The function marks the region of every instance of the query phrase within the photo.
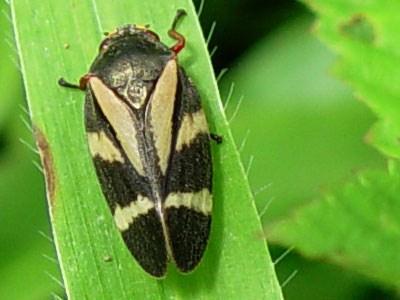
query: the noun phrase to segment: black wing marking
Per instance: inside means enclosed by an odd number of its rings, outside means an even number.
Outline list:
[[[152,201],[151,196],[152,194],[149,182],[146,178],[138,174],[128,159],[117,139],[115,133],[107,121],[101,110],[98,106],[90,89],[88,89],[86,94],[85,111],[85,119],[87,134],[103,132],[116,148],[120,152],[123,162],[119,160],[110,161],[103,158],[100,153],[94,154],[93,159],[102,190],[107,200],[108,204],[115,219],[125,207],[129,211],[130,206],[140,205],[138,201],[138,197],[145,197]],[[131,218],[131,223],[123,222],[122,226],[116,221],[126,245],[134,257],[145,271],[157,277],[161,277],[165,275],[168,257],[167,253],[165,240],[160,219],[154,208],[150,208],[146,211]]]
[[[177,94],[177,105],[174,117],[174,138],[169,167],[166,179],[166,199],[164,203],[165,217],[169,235],[169,241],[173,258],[178,268],[183,272],[188,272],[194,269],[199,263],[205,251],[210,231],[211,220],[212,165],[208,130],[206,124],[189,125],[187,127],[193,126],[193,131],[199,133],[187,140],[188,144],[177,146],[179,131],[186,116],[195,114],[201,117],[199,122],[206,122],[201,106],[199,94],[189,80],[182,69],[179,69],[179,86]],[[176,201],[169,202],[172,197]]]

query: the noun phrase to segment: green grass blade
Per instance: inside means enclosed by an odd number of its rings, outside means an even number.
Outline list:
[[[265,242],[261,237],[262,230],[249,187],[225,118],[204,40],[191,2],[183,0],[169,1],[98,1],[94,0],[38,1],[18,0],[11,3],[15,30],[27,94],[33,122],[36,128],[47,176],[48,193],[54,233],[67,293],[70,299],[185,299],[189,298],[208,299],[262,299],[283,299],[277,282]],[[56,82],[60,75],[75,81],[85,73],[95,55],[103,31],[110,31],[124,23],[151,24],[151,28],[160,34],[163,41],[173,43],[165,35],[177,8],[185,8],[190,15],[180,24],[180,30],[188,39],[188,47],[183,52],[180,61],[198,86],[212,130],[224,136],[224,144],[214,147],[215,169],[215,210],[212,236],[209,247],[202,264],[194,274],[185,277],[171,269],[166,280],[158,282],[143,272],[132,259],[113,225],[113,221],[99,188],[87,150],[83,125],[83,94],[58,87]]]
[[[46,204],[43,200],[43,176],[33,163],[39,161],[38,155],[32,151],[34,144],[32,134],[29,130],[29,117],[25,112],[25,107],[21,76],[18,70],[16,49],[13,40],[11,17],[8,4],[4,1],[0,1],[0,55],[1,59],[0,76],[0,215],[0,275],[2,279],[0,283],[0,298],[27,300],[46,299],[51,292],[58,293],[61,289],[53,279],[59,277],[58,264],[51,259],[55,256],[54,245],[38,233],[45,234],[49,232],[48,214]]]

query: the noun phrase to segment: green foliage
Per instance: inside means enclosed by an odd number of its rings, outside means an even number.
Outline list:
[[[383,166],[383,162],[379,155],[362,141],[364,135],[375,119],[367,108],[352,97],[351,90],[330,75],[329,70],[335,58],[310,32],[313,18],[303,15],[283,25],[277,30],[261,40],[242,57],[225,77],[221,89],[227,94],[231,82],[235,82],[235,90],[227,110],[229,118],[234,114],[240,98],[243,94],[243,102],[230,126],[239,145],[248,136],[245,146],[242,150],[243,161],[247,164],[251,156],[255,158],[249,174],[250,181],[254,189],[260,213],[272,201],[263,217],[263,221],[268,223],[284,215],[294,207],[306,204],[322,190],[339,184],[355,170],[370,167]],[[260,192],[266,185],[266,189]]]
[[[1,78],[7,78],[7,80],[0,80],[0,94],[3,96],[0,102],[0,128],[1,130],[8,120],[9,122],[9,116],[12,115],[14,109],[16,108],[15,103],[19,96],[20,86],[19,74],[15,66],[17,59],[14,50],[11,27],[12,25],[8,19],[9,18],[6,2],[2,2],[0,5],[0,9],[3,13],[0,17],[0,39],[0,56],[3,58],[0,70],[0,74]]]
[[[354,1],[335,1],[328,3],[321,1],[309,1],[310,6],[314,8],[319,16],[318,33],[323,40],[339,54],[341,59],[336,68],[337,73],[349,83],[358,95],[376,114],[386,124],[378,126],[386,128],[379,135],[373,134],[371,142],[386,155],[385,147],[381,147],[381,142],[375,142],[375,138],[384,140],[394,148],[400,148],[399,140],[392,138],[400,135],[400,104],[399,100],[400,90],[400,85],[396,84],[400,78],[399,59],[400,51],[398,46],[400,38],[397,33],[400,27],[400,21],[398,17],[400,2],[387,0],[382,1],[374,0],[364,4]],[[364,28],[364,33],[356,33],[358,27]],[[368,38],[362,37],[367,34]],[[351,35],[347,32],[351,30]]]
[[[398,254],[400,249],[400,224],[399,220],[400,210],[400,204],[398,200],[400,187],[400,169],[397,163],[392,163],[388,172],[378,171],[361,174],[356,182],[352,182],[336,192],[327,194],[322,200],[315,201],[304,207],[294,211],[286,218],[267,228],[268,235],[271,241],[276,241],[290,246],[294,245],[307,256],[311,257],[322,258],[326,257],[335,262],[379,280],[384,283],[395,286],[400,289],[398,278],[400,277],[400,258]]]
[[[33,166],[33,161],[39,162],[38,156],[25,146],[21,147],[20,139],[33,144],[31,134],[24,126],[20,119],[24,113],[20,110],[8,124],[6,132],[8,144],[6,149],[0,154],[0,209],[1,213],[0,224],[0,275],[3,279],[0,284],[0,296],[6,299],[18,299],[22,300],[41,299],[48,297],[50,292],[57,292],[62,289],[52,277],[58,278],[58,266],[55,256],[52,241],[41,235],[42,231],[46,236],[50,236],[46,204],[44,200],[43,185],[43,177],[39,170]],[[12,99],[19,99],[14,93]]]
[[[143,299],[186,298],[219,299],[225,297],[232,299],[254,298],[281,299],[281,294],[264,240],[258,237],[262,229],[245,176],[219,101],[219,97],[204,41],[191,2],[186,0],[141,2],[127,1],[78,1],[72,0],[59,2],[18,0],[11,3],[14,25],[27,95],[33,123],[38,136],[47,173],[48,193],[55,238],[67,293],[71,299]],[[215,167],[215,209],[213,229],[209,248],[202,264],[193,275],[184,276],[171,269],[166,280],[158,282],[144,273],[131,257],[114,227],[112,219],[101,194],[87,151],[82,120],[83,94],[57,87],[56,81],[61,75],[71,80],[79,78],[88,68],[94,56],[103,31],[109,31],[124,23],[151,24],[151,28],[160,34],[163,41],[171,42],[166,33],[176,9],[184,7],[189,14],[179,28],[188,39],[188,46],[179,60],[196,83],[202,97],[212,130],[224,136],[224,144],[214,149]]]
[[[44,199],[42,173],[31,163],[34,161],[38,162],[38,156],[32,151],[33,147],[32,134],[23,123],[22,118],[28,125],[29,115],[22,109],[24,105],[20,77],[16,63],[17,59],[12,36],[12,23],[8,20],[9,14],[8,7],[5,1],[0,1],[0,55],[1,59],[0,76],[0,218],[0,275],[2,279],[0,283],[0,298],[25,300],[42,299],[49,297],[50,292],[58,292],[61,288],[51,277],[58,278],[58,267],[54,253],[53,244],[39,233],[50,236],[47,218],[48,213]],[[22,144],[20,140],[24,141],[28,146]]]
[[[15,0],[12,4],[26,88],[34,124],[45,136],[52,158],[54,191],[53,221],[68,292],[72,299],[141,298],[247,298],[262,295],[270,299],[281,298],[280,293],[265,246],[248,187],[221,110],[203,39],[191,6],[185,1],[117,1],[95,0],[41,1]],[[286,299],[365,299],[372,279],[399,290],[399,241],[399,114],[399,2],[386,0],[357,1],[353,0],[304,0],[318,14],[317,35],[340,57],[333,70],[350,85],[345,87],[327,73],[336,59],[309,31],[311,18],[294,18],[271,33],[264,34],[280,13],[277,9],[262,12],[257,1],[237,0],[227,8],[224,0],[206,1],[202,19],[208,29],[213,21],[217,21],[216,32],[209,48],[217,44],[219,57],[230,57],[227,51],[245,48],[249,40],[254,44],[233,66],[223,79],[221,87],[227,94],[232,80],[236,87],[226,110],[231,127],[239,146],[249,136],[241,152],[246,166],[254,155],[254,159],[249,175],[267,234],[273,242],[296,249],[276,266],[282,283],[295,268],[298,274],[284,289]],[[158,282],[145,275],[127,252],[113,225],[98,186],[86,149],[83,125],[83,97],[81,93],[61,89],[55,83],[60,75],[74,82],[84,73],[95,55],[102,33],[125,23],[149,23],[167,44],[173,42],[165,35],[177,7],[186,7],[191,14],[179,26],[188,39],[188,45],[179,59],[199,87],[214,132],[224,135],[225,145],[214,147],[217,177],[215,223],[210,247],[200,268],[193,275],[181,276],[172,268],[166,281]],[[0,14],[0,95],[0,212],[0,266],[0,298],[15,299],[47,299],[51,293],[62,295],[61,287],[55,282],[59,277],[57,265],[43,256],[54,257],[52,244],[37,233],[42,231],[49,236],[48,219],[44,199],[41,173],[31,164],[39,158],[17,140],[21,138],[31,143],[31,134],[20,121],[22,93],[12,41],[11,24],[4,14]],[[279,256],[283,249],[272,247],[273,257]],[[247,22],[243,16],[250,15],[252,5],[254,18]],[[238,111],[236,105],[243,93],[244,99]],[[362,101],[354,101],[350,87]],[[0,9],[7,10],[6,1],[1,1]],[[287,14],[299,14],[288,8]]]
[[[293,246],[308,257],[326,258],[334,262],[376,279],[389,286],[393,286],[400,290],[399,280],[399,258],[400,246],[398,237],[400,232],[400,209],[399,162],[395,160],[389,162],[389,171],[364,171],[342,188],[327,194],[321,199],[317,199],[306,206],[297,208],[275,223],[267,227],[268,236],[274,241],[286,245]],[[400,8],[400,3],[393,1],[374,1],[362,4],[358,1],[307,1],[315,10],[319,17],[317,32],[322,39],[340,55],[340,61],[334,70],[353,87],[357,94],[376,114],[380,119],[368,136],[367,140],[384,154],[398,159],[399,148],[400,110],[400,87],[397,83],[400,78],[399,50],[398,49],[400,21],[397,14]]]
[[[317,38],[310,30],[313,19],[308,15],[301,15],[282,25],[276,30],[260,40],[235,63],[232,69],[223,78],[221,86],[226,98],[232,81],[236,84],[227,111],[228,119],[236,115],[230,124],[235,137],[239,144],[248,137],[241,154],[246,165],[254,155],[254,162],[249,173],[250,182],[256,194],[257,205],[266,226],[290,214],[292,210],[307,204],[323,192],[338,186],[353,176],[355,171],[370,168],[384,167],[384,161],[375,150],[364,143],[363,138],[375,119],[373,115],[365,105],[352,97],[351,90],[338,80],[332,77],[330,70],[335,57]],[[281,283],[295,270],[299,270],[297,274],[283,290],[286,299],[357,299],[372,283],[356,273],[325,262],[302,258],[293,252],[281,261],[276,268]],[[277,257],[283,252],[282,248],[276,249],[272,246],[272,256]],[[235,114],[241,95],[244,96],[238,112]]]

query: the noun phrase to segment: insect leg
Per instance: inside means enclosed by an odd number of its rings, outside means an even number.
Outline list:
[[[217,144],[221,144],[223,140],[223,137],[221,135],[213,134],[215,133],[210,133],[209,135],[210,139],[217,143]]]
[[[91,74],[86,74],[80,78],[79,84],[70,83],[63,78],[62,77],[58,80],[58,84],[63,87],[76,89],[85,90],[87,85],[88,80],[94,75]]]

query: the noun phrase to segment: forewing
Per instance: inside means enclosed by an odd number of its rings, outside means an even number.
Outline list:
[[[144,175],[144,167],[139,154],[140,138],[137,133],[137,121],[129,112],[129,108],[104,85],[98,78],[91,79],[86,95],[85,110],[85,120],[89,146],[101,187],[113,215],[116,224],[129,250],[145,271],[157,277],[161,277],[165,275],[167,263],[167,253],[165,240],[159,214],[157,214],[148,179]]]
[[[154,173],[161,173],[159,180],[166,175],[166,171],[168,167],[169,163],[171,148],[171,144],[173,136],[172,132],[173,124],[173,115],[176,103],[175,104],[178,77],[177,72],[178,72],[176,60],[171,58],[166,64],[151,95],[146,111],[146,133],[151,136],[151,142],[154,146],[159,172]]]
[[[187,77],[183,70],[179,70],[178,92],[176,98],[176,109],[174,115],[173,136],[171,156],[166,181],[166,195],[163,207],[169,235],[169,241],[173,258],[178,268],[183,272],[188,272],[194,269],[200,261],[206,248],[210,231],[212,202],[212,167],[208,128],[205,116],[201,106],[199,94]]]

